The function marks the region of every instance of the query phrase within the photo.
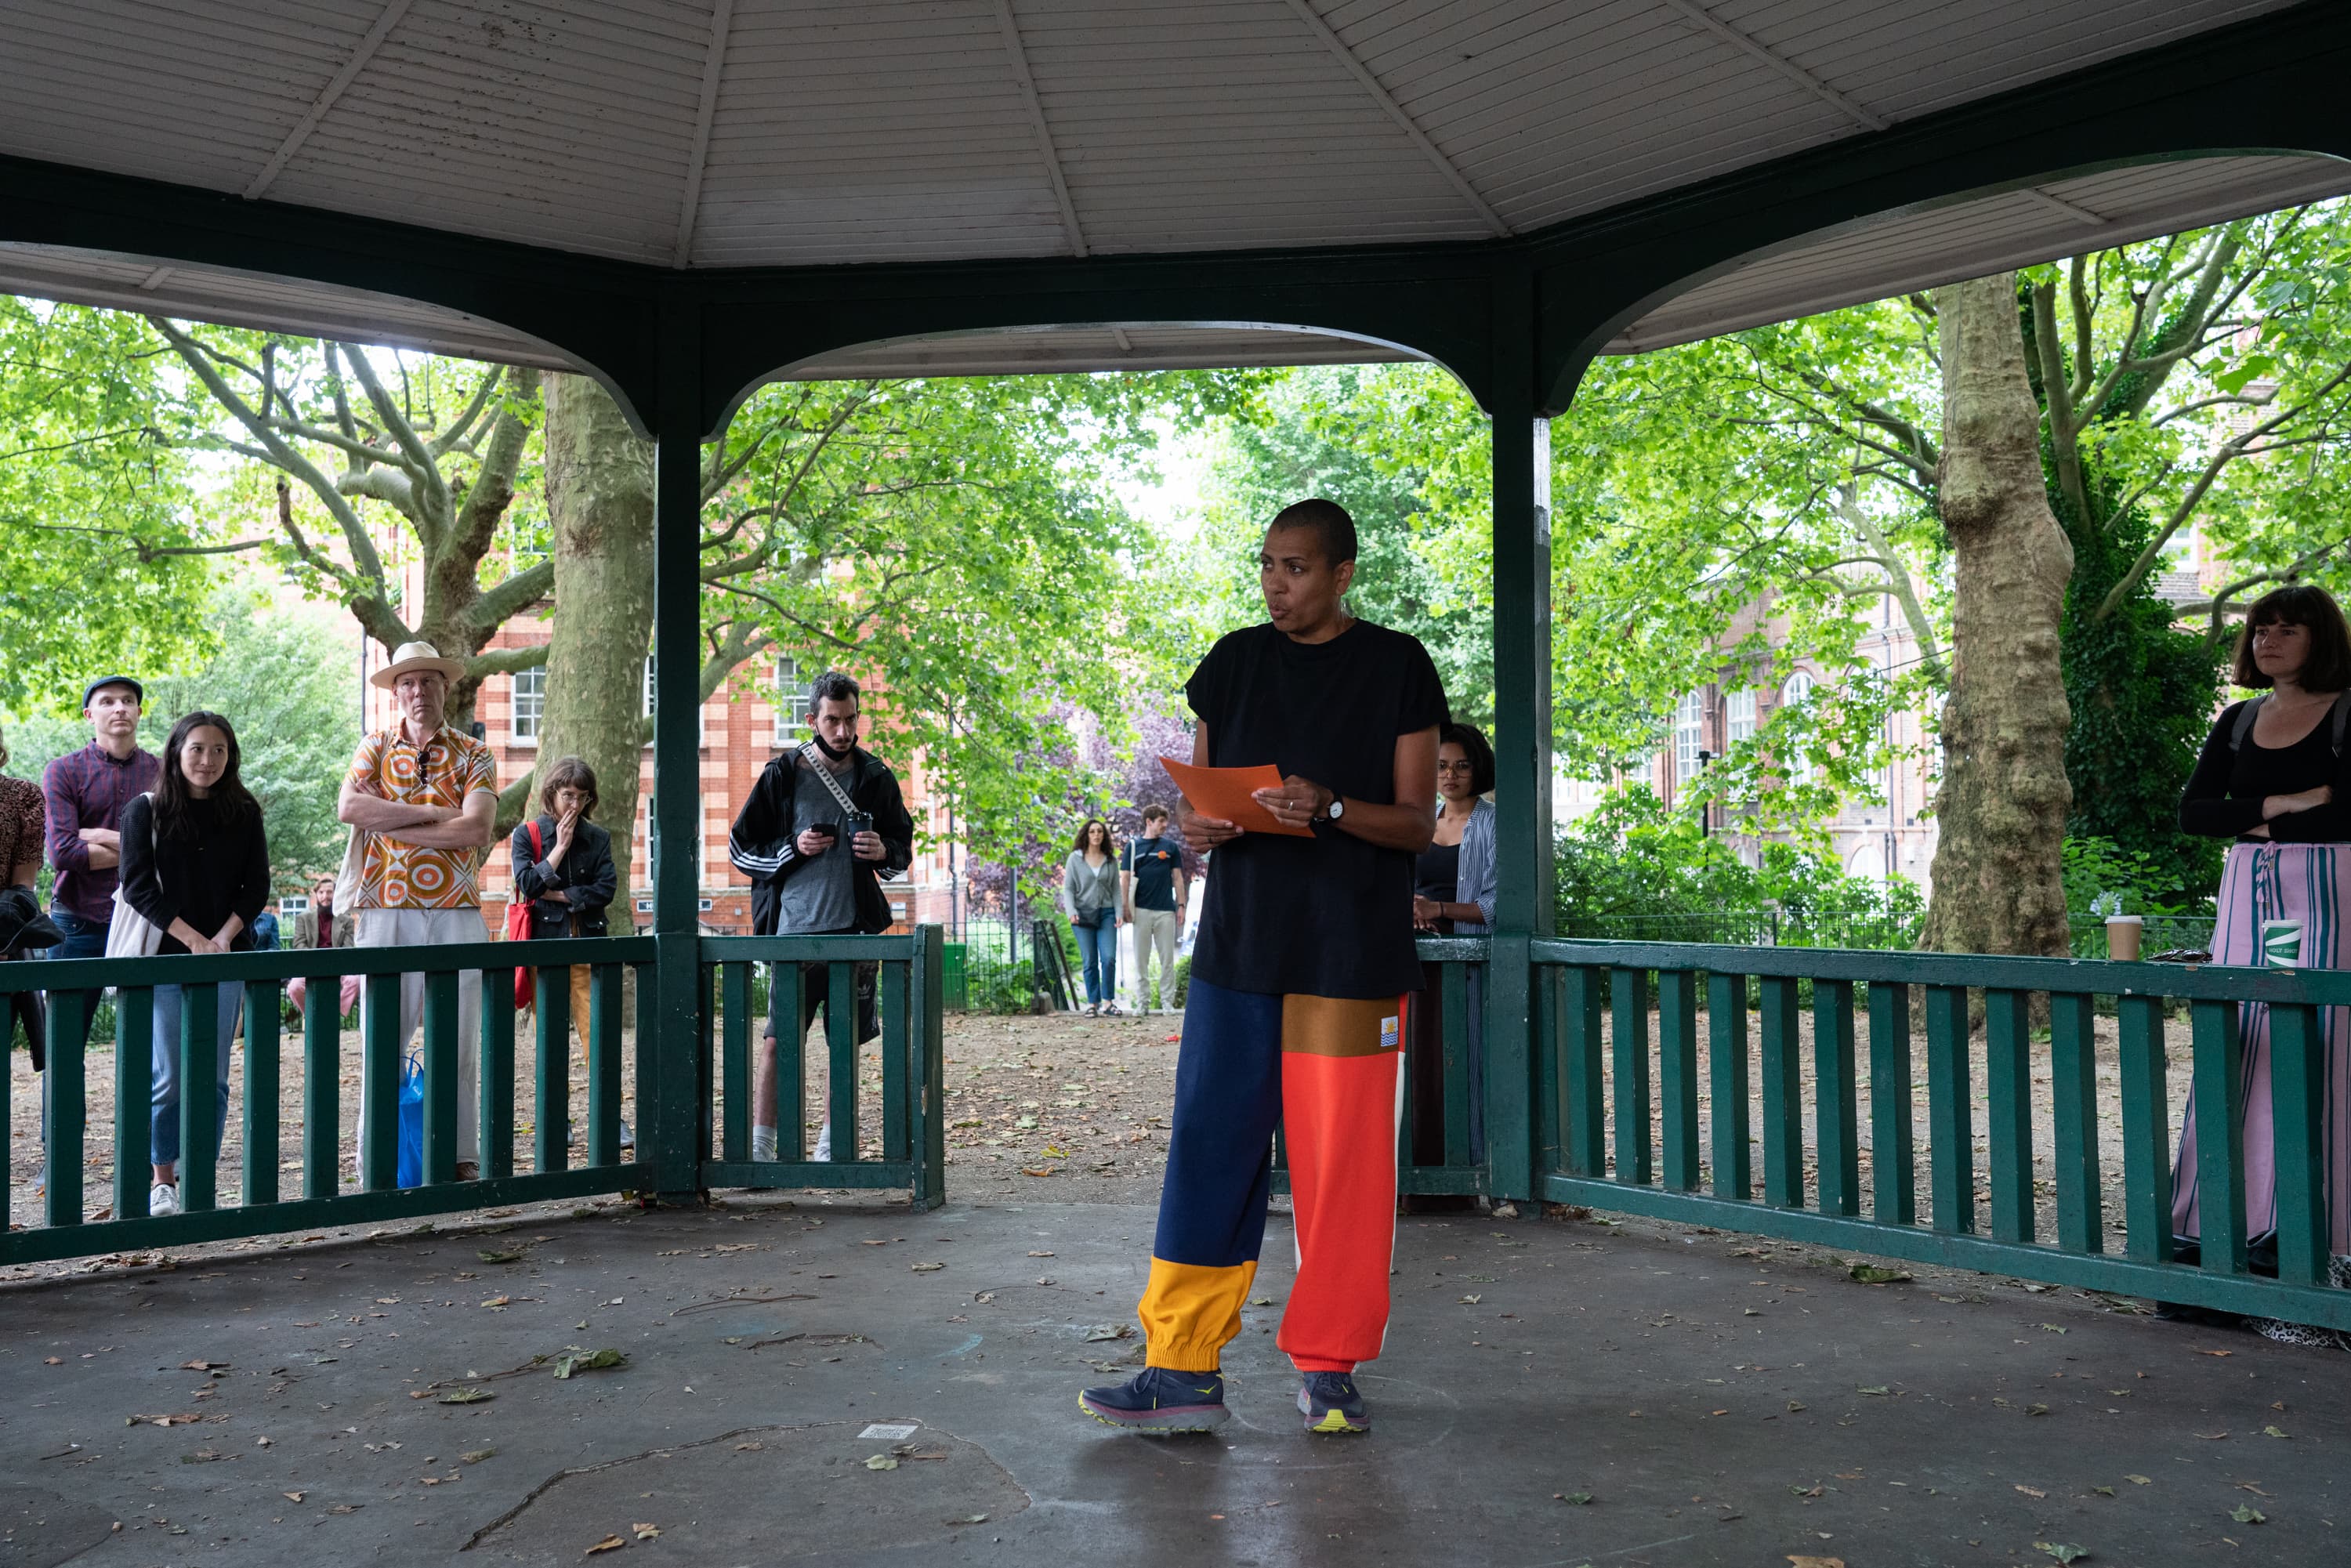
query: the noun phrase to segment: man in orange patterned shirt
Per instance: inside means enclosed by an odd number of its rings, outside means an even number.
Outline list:
[[[340,793],[338,816],[360,836],[356,885],[344,891],[342,908],[356,921],[356,946],[363,948],[487,942],[489,936],[480,912],[478,873],[494,833],[496,794],[495,761],[486,745],[444,724],[448,688],[463,666],[423,642],[402,644],[372,683],[393,693],[402,716],[397,725],[364,737]],[[477,1075],[482,974],[467,970],[459,978],[458,1179],[478,1176]],[[400,1049],[404,1054],[423,1016],[424,976],[404,975],[400,990]],[[367,1080],[362,1073],[360,1171],[367,1164]]]

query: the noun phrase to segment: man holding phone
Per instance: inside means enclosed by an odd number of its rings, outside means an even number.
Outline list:
[[[752,879],[754,935],[841,935],[882,933],[893,922],[878,879],[901,875],[911,862],[913,826],[893,771],[857,744],[862,693],[852,676],[829,670],[811,682],[811,740],[769,761],[729,832],[729,860]],[[772,1018],[755,1064],[753,1157],[761,1161],[779,1158],[776,1038]],[[874,995],[879,966],[861,964],[856,968],[854,1037],[860,1045],[879,1034]],[[823,965],[803,965],[799,1027],[803,1035],[827,999],[826,970]],[[809,1158],[831,1159],[829,1123]],[[793,1158],[799,1158],[801,1124],[796,1112],[789,1146]]]

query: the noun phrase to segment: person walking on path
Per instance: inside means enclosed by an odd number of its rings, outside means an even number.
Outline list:
[[[0,942],[0,962],[20,961],[33,956],[39,945],[25,928],[40,921],[34,888],[43,857],[46,834],[44,798],[38,785],[0,772],[0,896],[6,896],[9,907],[0,911],[0,922],[16,933]],[[12,1030],[22,1026],[35,1072],[44,1071],[46,1046],[45,1013],[39,990],[22,990],[0,998],[0,1062],[6,1060]],[[5,769],[9,756],[4,734],[0,734],[0,769]],[[62,934],[52,929],[47,939]]]
[[[1412,925],[1413,861],[1432,838],[1437,735],[1449,716],[1434,663],[1416,639],[1352,617],[1343,600],[1355,575],[1356,529],[1344,507],[1318,498],[1285,507],[1266,531],[1259,565],[1269,621],[1224,636],[1191,675],[1186,695],[1198,720],[1192,761],[1216,768],[1274,765],[1281,780],[1253,798],[1288,833],[1256,831],[1180,807],[1186,841],[1213,854],[1177,1063],[1173,1129],[1148,1280],[1138,1311],[1145,1339],[1145,1370],[1126,1384],[1084,1389],[1081,1408],[1112,1426],[1155,1431],[1204,1430],[1226,1419],[1219,1354],[1237,1333],[1262,1243],[1275,1125],[1286,1132],[1299,1263],[1277,1342],[1303,1376],[1296,1401],[1310,1432],[1366,1432],[1371,1418],[1352,1374],[1381,1353],[1387,1322],[1395,1201],[1396,1120],[1407,1004],[1422,984]]]
[[[1182,841],[1167,836],[1169,812],[1155,802],[1142,811],[1142,836],[1129,842],[1121,854],[1121,902],[1124,918],[1134,934],[1137,1013],[1151,1013],[1150,962],[1155,951],[1159,971],[1159,1012],[1176,1013],[1175,954],[1190,889],[1183,869]]]
[[[1116,1015],[1116,930],[1123,918],[1118,855],[1108,823],[1092,818],[1082,825],[1064,865],[1061,903],[1077,937],[1086,993],[1084,1016]]]
[[[607,936],[607,912],[618,887],[609,833],[591,820],[600,799],[593,769],[580,757],[566,756],[546,770],[539,790],[540,815],[517,826],[509,841],[515,895],[529,901],[529,936],[533,940]],[[591,967],[575,964],[568,968],[571,1020],[583,1066],[590,1062]],[[632,1147],[633,1138],[626,1121],[621,1122],[620,1145]]]
[[[810,684],[810,740],[769,760],[732,827],[728,848],[731,863],[752,879],[754,935],[880,934],[894,922],[878,880],[900,876],[912,862],[913,825],[893,771],[856,743],[862,706],[860,686],[845,673],[827,670]],[[778,1096],[776,1022],[772,1015],[755,1064],[753,1159],[771,1162],[778,1157]],[[879,1035],[875,994],[879,965],[861,963],[854,967],[853,1040],[860,1046]],[[799,1027],[802,1039],[819,1009],[831,1010],[826,965],[802,965]],[[830,1119],[821,1128],[812,1159],[831,1160]],[[803,1107],[792,1107],[797,1146]]]
[[[140,683],[125,674],[96,676],[87,684],[81,710],[93,733],[92,744],[49,762],[42,780],[48,861],[55,874],[50,917],[65,937],[44,955],[52,959],[103,957],[119,877],[120,813],[131,800],[157,787],[160,761],[137,745],[136,736],[144,694]],[[50,1113],[47,1074],[43,1075],[43,1166],[33,1186],[36,1197],[46,1190]],[[81,1040],[86,1046],[101,993],[95,988],[79,993]],[[55,1008],[57,995],[45,996],[46,1006]]]
[[[487,746],[444,723],[449,686],[464,667],[422,641],[402,644],[371,683],[392,692],[401,716],[393,725],[363,737],[340,791],[338,817],[353,830],[357,884],[340,888],[346,916],[356,916],[356,947],[382,948],[487,942],[480,908],[478,873],[494,833],[496,791],[495,762]],[[461,972],[458,991],[457,1179],[478,1176],[477,1074],[482,973]],[[423,1014],[424,975],[404,974],[399,990],[398,1049],[404,1054]],[[369,1167],[368,1075],[361,1073],[360,1170]]]
[[[1434,936],[1486,936],[1497,896],[1494,808],[1484,797],[1495,785],[1495,763],[1491,747],[1476,727],[1453,722],[1440,733],[1436,781],[1440,808],[1431,845],[1416,858],[1413,913],[1416,930]],[[1445,1087],[1442,1009],[1437,1003],[1442,966],[1425,963],[1423,972],[1428,1004],[1416,1011],[1410,1049],[1415,1164],[1445,1165]],[[1465,977],[1467,1037],[1464,1052],[1470,1163],[1483,1162],[1482,970],[1471,965]],[[1405,1200],[1404,1212],[1474,1212],[1475,1197],[1424,1195]]]
[[[2333,968],[2351,960],[2351,750],[2346,749],[2346,720],[2351,718],[2351,632],[2336,601],[2316,586],[2294,585],[2273,591],[2253,602],[2237,639],[2231,677],[2238,686],[2267,690],[2220,712],[2184,792],[2179,821],[2186,833],[2234,839],[2224,862],[2212,947],[2214,962],[2229,965]],[[2269,1007],[2249,1001],[2241,1006],[2242,1060],[2241,1129],[2249,1251],[2273,1254],[2278,1218]],[[2351,1279],[2351,1009],[2322,1009],[2324,1185],[2317,1197],[2328,1216],[2328,1239],[2339,1279]],[[2184,1115],[2173,1181],[2172,1222],[2177,1237],[2199,1242],[2198,1126],[2192,1098]],[[2318,1332],[2281,1324],[2297,1337]]]
[[[197,710],[177,721],[165,746],[157,790],[133,797],[124,807],[120,835],[121,904],[160,931],[159,955],[254,951],[253,923],[266,907],[271,885],[263,809],[241,782],[239,747],[230,720],[216,713]],[[151,1186],[150,1215],[180,1213],[178,1163],[183,1146],[182,1024],[188,987],[156,985],[152,992]],[[214,988],[215,1029],[211,1062],[188,1062],[194,1071],[211,1071],[215,1089],[214,1136],[198,1156],[216,1162],[228,1115],[231,1056],[244,987],[225,982]]]

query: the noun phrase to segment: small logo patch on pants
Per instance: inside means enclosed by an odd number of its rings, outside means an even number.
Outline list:
[[[1400,1017],[1391,1016],[1382,1019],[1380,1029],[1380,1050],[1386,1051],[1397,1049],[1400,1041]]]

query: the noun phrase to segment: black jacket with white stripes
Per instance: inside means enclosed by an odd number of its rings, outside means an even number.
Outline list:
[[[769,760],[729,831],[729,861],[753,881],[753,934],[777,935],[778,890],[807,862],[795,846],[800,825],[795,821],[796,770],[803,764],[797,746]],[[879,885],[879,877],[898,877],[911,865],[914,828],[892,768],[861,747],[854,748],[845,788],[854,806],[871,814],[886,850],[883,862],[855,861],[852,873],[859,931],[881,932],[893,923],[889,904]]]

